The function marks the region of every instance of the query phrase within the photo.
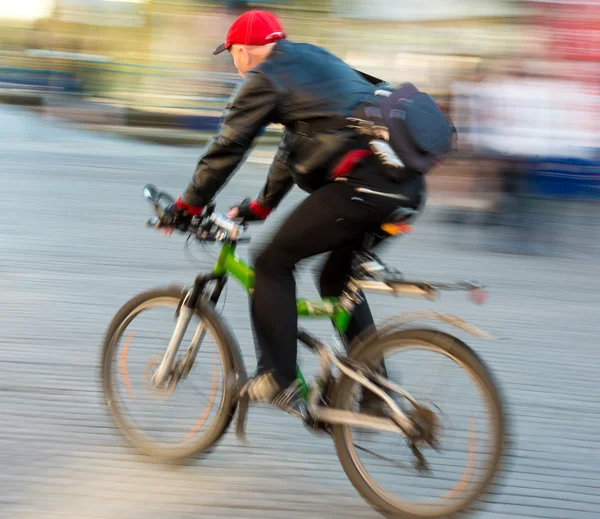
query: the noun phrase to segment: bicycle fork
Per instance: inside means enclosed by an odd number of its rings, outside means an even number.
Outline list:
[[[177,354],[195,310],[199,298],[202,294],[208,282],[217,278],[212,275],[197,277],[192,287],[183,298],[176,312],[177,318],[176,325],[162,360],[152,378],[153,385],[159,389],[166,389],[171,383]],[[183,369],[181,375],[186,376],[190,371],[201,344],[206,334],[206,326],[201,322],[195,332],[187,352],[181,364]],[[218,299],[225,281],[220,277],[221,282],[216,286],[211,299],[214,303]]]

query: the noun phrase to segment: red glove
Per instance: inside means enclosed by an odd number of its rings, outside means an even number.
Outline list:
[[[246,221],[251,221],[264,220],[268,217],[271,212],[271,209],[258,203],[256,200],[251,200],[248,198],[243,201],[237,206],[238,212],[238,217]]]
[[[192,217],[197,216],[201,216],[205,208],[201,206],[194,206],[186,203],[182,201],[183,196],[180,196],[176,202],[175,205],[178,210],[183,213],[186,213]]]

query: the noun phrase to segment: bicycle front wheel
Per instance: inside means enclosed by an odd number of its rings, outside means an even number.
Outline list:
[[[175,325],[174,315],[182,296],[182,288],[172,287],[143,292],[125,304],[115,316],[107,331],[103,345],[101,373],[103,389],[108,409],[116,425],[134,446],[150,456],[173,460],[187,457],[206,451],[221,438],[229,425],[235,412],[236,393],[235,375],[240,367],[239,350],[227,328],[210,303],[200,299],[179,349],[178,362],[183,358],[194,336],[202,338],[196,359],[187,376],[182,376],[176,385],[165,389],[157,389],[152,382],[152,377],[165,352]]]
[[[472,349],[456,338],[435,330],[412,329],[393,332],[373,339],[356,353],[353,360],[368,366],[377,366],[384,360],[388,379],[412,395],[426,410],[420,411],[398,394],[389,393],[410,419],[420,423],[436,441],[430,443],[424,435],[415,443],[427,462],[430,471],[424,473],[416,469],[416,457],[400,434],[365,430],[345,425],[332,426],[332,430],[339,459],[347,475],[359,493],[376,509],[386,516],[404,519],[427,519],[448,518],[466,510],[487,490],[499,470],[505,443],[505,419],[502,400],[497,386],[490,372]],[[354,380],[343,376],[334,391],[333,404],[336,409],[359,412],[362,389]],[[387,413],[384,406],[375,412]]]

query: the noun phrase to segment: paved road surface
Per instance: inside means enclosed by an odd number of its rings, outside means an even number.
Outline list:
[[[71,131],[17,110],[0,108],[0,188],[3,216],[0,220],[0,409],[0,518],[147,518],[181,519],[189,517],[274,518],[301,517],[378,518],[349,485],[335,456],[331,441],[313,436],[292,419],[267,410],[251,414],[249,428],[252,448],[242,449],[231,433],[209,458],[177,467],[156,464],[129,448],[105,415],[98,387],[98,347],[107,324],[121,303],[141,290],[174,282],[190,282],[198,269],[184,258],[181,238],[166,239],[142,226],[149,209],[141,196],[141,185],[150,181],[176,194],[186,185],[199,150],[170,148]],[[436,303],[400,299],[392,308],[386,298],[371,298],[379,317],[402,310],[432,307],[460,315],[506,340],[494,342],[469,341],[495,370],[510,400],[515,445],[505,486],[489,498],[481,519],[528,517],[567,519],[597,519],[600,515],[600,403],[599,349],[600,269],[597,260],[511,256],[483,252],[472,237],[432,223],[425,216],[413,236],[390,247],[386,255],[396,266],[417,276],[452,280],[466,277],[483,280],[493,287],[491,301],[484,307],[471,306],[455,295]],[[248,365],[253,367],[253,350],[246,307],[241,291],[231,286],[225,316],[234,326]],[[259,188],[265,167],[257,163],[245,166],[218,199],[222,209]],[[256,250],[280,218],[303,195],[295,190],[270,223],[253,231],[256,238],[249,251]],[[314,295],[310,265],[300,267],[300,291]],[[323,322],[312,329],[328,332]]]

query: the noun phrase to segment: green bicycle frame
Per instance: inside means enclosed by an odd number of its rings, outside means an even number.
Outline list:
[[[213,270],[214,275],[220,277],[227,275],[234,276],[252,297],[255,284],[255,273],[253,268],[235,254],[236,243],[224,243],[219,256]],[[334,326],[339,332],[343,333],[347,331],[351,315],[341,304],[338,298],[324,298],[317,301],[311,301],[299,298],[296,303],[299,317],[310,317],[314,318],[323,317],[331,319]],[[301,394],[304,399],[308,398],[309,389],[298,365],[297,369],[297,377]]]

